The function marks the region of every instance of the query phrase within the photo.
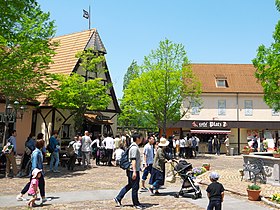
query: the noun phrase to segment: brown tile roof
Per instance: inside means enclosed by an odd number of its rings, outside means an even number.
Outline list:
[[[88,30],[81,32],[66,35],[53,38],[52,41],[60,42],[59,43],[59,45],[55,51],[56,51],[56,53],[52,59],[53,63],[49,65],[49,70],[48,68],[47,72],[52,73],[65,74],[70,75],[72,72],[78,60],[75,56],[78,51],[83,51],[86,47],[89,40],[93,34],[97,30],[93,29],[92,30]]]
[[[205,93],[259,93],[263,93],[263,89],[261,85],[257,81],[254,75],[255,69],[252,64],[192,64],[192,69],[194,73],[198,76],[202,83],[202,92]],[[223,78],[227,80],[228,87],[224,88],[216,87],[216,78]]]

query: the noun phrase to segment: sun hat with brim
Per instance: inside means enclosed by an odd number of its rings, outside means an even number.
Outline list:
[[[35,168],[32,172],[32,178],[36,178],[38,174],[38,173],[42,172],[42,170],[37,168]]]
[[[170,142],[165,139],[167,138],[161,138],[160,140],[160,144],[159,142],[158,146],[167,146],[169,143]]]
[[[220,176],[219,175],[217,172],[211,172],[209,176],[210,178],[214,180],[218,180]]]

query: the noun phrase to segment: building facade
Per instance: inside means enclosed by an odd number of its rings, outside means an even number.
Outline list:
[[[37,99],[41,105],[35,107],[31,105],[27,106],[23,118],[9,123],[9,131],[16,128],[18,132],[17,141],[17,152],[21,155],[24,151],[24,144],[28,136],[31,132],[35,134],[43,133],[47,143],[53,130],[58,130],[61,141],[67,143],[72,140],[77,131],[74,130],[74,123],[73,116],[69,110],[55,108],[49,103],[47,97],[42,95]],[[59,45],[56,49],[56,54],[52,57],[53,62],[49,66],[46,73],[51,73],[71,75],[72,72],[76,72],[84,77],[85,81],[96,78],[101,78],[104,85],[112,83],[108,67],[106,61],[102,64],[105,71],[97,73],[83,71],[81,65],[80,67],[81,60],[76,57],[77,52],[80,52],[89,48],[93,48],[105,56],[107,52],[96,29],[89,30],[53,38],[51,41],[55,41],[59,43]],[[107,92],[112,100],[106,110],[97,110],[91,111],[85,114],[85,122],[83,126],[83,130],[89,130],[94,136],[109,132],[116,133],[117,125],[117,115],[120,111],[120,109],[113,86],[112,84]],[[5,100],[0,100],[0,112],[5,110]],[[4,127],[4,122],[1,121],[1,115],[0,118],[0,139],[2,135]]]
[[[175,134],[178,138],[189,135],[196,135],[201,139],[200,152],[207,152],[208,148],[208,140],[215,135],[222,141],[228,136],[230,143],[230,147],[234,149],[234,153],[238,155],[244,146],[248,145],[248,141],[252,139],[255,134],[260,138],[265,138],[269,140],[269,147],[274,147],[274,141],[277,141],[280,136],[280,114],[267,106],[263,99],[263,89],[254,76],[255,68],[250,64],[192,64],[192,69],[202,84],[201,105],[196,104],[192,104],[191,108],[186,115],[182,117],[180,121],[170,126],[167,135]],[[225,146],[223,143],[220,151],[225,152]],[[186,107],[181,108],[186,110]]]

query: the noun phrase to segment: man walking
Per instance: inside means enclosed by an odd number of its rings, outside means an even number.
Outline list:
[[[133,204],[136,209],[143,209],[143,208],[140,204],[138,197],[139,184],[140,180],[140,174],[141,162],[140,151],[138,146],[141,142],[140,135],[136,133],[132,135],[133,141],[129,148],[129,155],[128,155],[130,162],[131,160],[131,165],[129,170],[126,170],[126,174],[128,178],[128,184],[122,188],[118,195],[114,198],[114,200],[118,206],[121,206],[121,201],[122,199],[129,190],[132,189],[132,200]]]
[[[58,131],[56,130],[54,130],[50,139],[49,138],[49,143],[51,148],[53,152],[51,154],[50,167],[50,171],[52,171],[56,173],[58,173],[61,171],[58,171],[59,159],[59,153],[60,149],[58,140],[57,139],[58,135]]]
[[[145,182],[149,173],[151,174],[152,167],[154,159],[154,150],[153,146],[154,142],[154,137],[152,136],[151,135],[148,139],[148,143],[144,146],[143,157],[143,163],[144,171],[142,177],[142,190],[148,191],[148,188],[145,187]]]
[[[113,166],[112,161],[111,163],[112,159],[113,152],[114,146],[114,138],[113,140],[112,135],[110,132],[107,138],[106,134],[104,135],[105,139],[103,140],[103,144],[105,144],[106,154],[108,158],[108,166]]]
[[[17,134],[15,129],[14,131],[13,129],[12,134],[8,140],[8,144],[13,146],[12,150],[8,153],[5,154],[6,158],[6,177],[8,177],[10,173],[10,168],[12,164],[12,166],[13,173],[12,177],[16,176],[18,172],[17,166],[16,163],[15,154],[16,156],[16,138]]]

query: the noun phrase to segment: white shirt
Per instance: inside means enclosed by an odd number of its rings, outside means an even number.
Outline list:
[[[108,149],[114,149],[114,139],[111,137],[107,137],[103,140],[103,144],[105,144],[105,148]]]
[[[74,150],[77,155],[78,155],[79,151],[79,150],[81,147],[81,142],[80,141],[76,141],[73,145]]]
[[[184,139],[180,139],[180,147],[185,147],[185,140]]]
[[[120,160],[121,157],[124,152],[124,150],[119,148],[115,150],[115,160]]]

